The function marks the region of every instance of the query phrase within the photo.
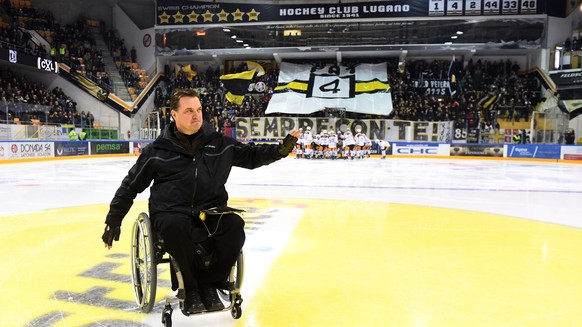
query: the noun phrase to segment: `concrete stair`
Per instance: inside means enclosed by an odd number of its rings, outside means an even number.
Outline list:
[[[105,71],[109,74],[110,80],[112,84],[113,89],[113,93],[118,97],[126,102],[130,103],[132,102],[131,97],[125,84],[123,80],[120,75],[118,70],[109,51],[106,43],[103,36],[101,34],[99,28],[95,27],[97,28],[92,28],[92,35],[95,39],[96,45],[97,50],[101,51],[103,60],[105,67]]]

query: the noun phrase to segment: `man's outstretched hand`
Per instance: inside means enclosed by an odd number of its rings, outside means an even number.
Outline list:
[[[298,139],[302,136],[301,135],[302,131],[300,130],[295,130],[289,133],[289,134]]]
[[[120,226],[113,227],[108,225],[106,225],[105,230],[103,234],[102,239],[104,243],[106,248],[109,249],[112,247],[113,240],[118,241],[119,241],[120,233]]]
[[[279,154],[285,157],[290,153],[291,153],[295,146],[298,139],[301,135],[301,131],[299,130],[295,130],[291,132],[279,143],[278,150]]]

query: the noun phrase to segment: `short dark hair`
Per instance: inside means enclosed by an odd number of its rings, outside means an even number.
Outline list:
[[[195,97],[199,98],[199,95],[197,91],[193,89],[177,89],[172,92],[172,93],[170,101],[170,109],[176,111],[178,110],[178,107],[180,99],[184,97]]]

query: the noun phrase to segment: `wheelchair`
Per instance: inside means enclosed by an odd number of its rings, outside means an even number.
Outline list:
[[[142,212],[138,216],[134,223],[132,233],[131,255],[132,279],[133,291],[136,302],[142,312],[149,313],[154,308],[157,284],[157,265],[161,263],[170,263],[178,281],[178,290],[176,296],[165,299],[165,306],[162,312],[162,322],[164,326],[172,326],[172,304],[179,303],[179,307],[184,315],[189,316],[184,304],[186,295],[182,276],[177,262],[168,254],[164,250],[164,242],[157,232],[153,230],[150,218],[147,214]],[[225,309],[213,312],[229,311],[234,319],[239,319],[242,314],[241,305],[243,301],[240,292],[242,284],[244,263],[242,250],[232,268],[228,278],[218,288],[218,294],[223,301],[230,303]],[[197,314],[211,313],[204,311]]]

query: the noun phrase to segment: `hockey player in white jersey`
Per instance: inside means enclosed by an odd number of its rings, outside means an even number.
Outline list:
[[[382,140],[377,139],[376,141],[378,145],[379,152],[381,153],[381,159],[385,159],[386,158],[386,154],[391,145],[388,141]]]
[[[362,160],[364,153],[365,137],[366,136],[362,134],[361,129],[357,129],[354,138],[355,138],[356,150],[356,157]]]
[[[301,135],[297,141],[296,144],[296,159],[298,159],[302,158],[303,152],[303,140],[304,136],[303,129],[299,127],[299,131],[301,131]]]
[[[303,142],[304,152],[304,156],[306,159],[310,159],[313,153],[313,136],[311,132],[311,128],[308,126],[305,131],[304,133]]]
[[[332,129],[328,137],[328,152],[331,159],[333,160],[337,159],[338,155],[338,150],[337,152],[338,146],[338,138],[334,131]]]
[[[365,139],[364,144],[364,156],[367,156],[365,157],[370,158],[371,154],[371,148],[372,144],[371,140],[367,137],[365,133],[362,133]]]
[[[321,138],[320,134],[316,134],[314,139],[313,142],[314,151],[313,158],[316,159],[322,159],[323,149]]]
[[[343,134],[339,128],[336,135],[337,141],[338,157],[342,159],[345,159],[344,150],[343,143],[344,145],[344,132]]]
[[[329,135],[327,131],[328,130],[322,130],[320,142],[322,148],[321,159],[326,159],[328,156],[329,151],[328,147],[329,139]]]
[[[354,154],[355,140],[350,130],[347,130],[344,134],[344,138],[343,142],[344,146],[344,156],[345,158],[354,159]]]

